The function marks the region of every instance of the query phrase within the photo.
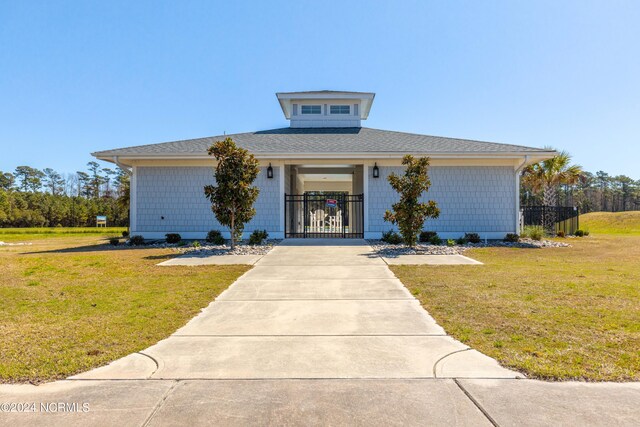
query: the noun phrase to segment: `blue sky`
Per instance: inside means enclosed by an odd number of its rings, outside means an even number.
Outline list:
[[[636,1],[343,1],[256,2],[158,1],[0,2],[0,170],[9,171],[22,164],[68,172],[82,169],[95,150],[287,126],[273,94],[277,91],[329,89],[377,92],[367,127],[565,149],[586,169],[640,178],[640,2]]]

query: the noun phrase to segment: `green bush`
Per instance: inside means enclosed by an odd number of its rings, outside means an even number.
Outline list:
[[[139,235],[135,235],[130,237],[129,242],[130,245],[136,245],[134,246],[143,245],[145,242],[145,240],[143,236]]]
[[[507,233],[504,239],[505,242],[509,242],[516,243],[518,242],[520,237],[518,234],[514,233]]]
[[[129,236],[129,231],[125,230],[123,231],[122,232],[122,237],[126,238],[127,237]]]
[[[396,232],[392,230],[383,233],[382,236],[381,240],[387,243],[392,244],[398,244],[402,243],[403,240],[401,236]]]
[[[197,248],[201,247],[200,241],[196,240],[192,242],[191,245],[193,248]]]
[[[523,237],[527,237],[532,239],[535,240],[541,240],[544,236],[544,230],[542,226],[525,226],[521,234]]]
[[[467,243],[466,237],[462,236],[457,239],[456,240],[456,244],[461,245],[463,245]]]
[[[447,246],[451,247],[455,246],[456,242],[454,239],[448,239],[447,242]]]
[[[225,240],[222,235],[222,233],[218,230],[212,230],[207,233],[206,241],[215,245],[223,245],[225,244]]]
[[[565,232],[563,231],[557,231],[556,236],[560,238],[564,238],[565,236]]]
[[[263,243],[268,237],[268,232],[265,230],[257,230],[253,231],[249,238],[249,244],[252,245],[259,245]]]
[[[170,233],[165,235],[166,239],[166,243],[170,244],[174,244],[179,242],[183,239],[181,239],[181,235],[176,233]]]
[[[590,232],[588,230],[584,230],[584,236],[589,236]]]
[[[121,240],[117,237],[112,237],[109,239],[109,243],[114,246],[115,246],[119,245],[120,241]]]
[[[464,239],[469,242],[472,243],[477,244],[475,243],[480,243],[481,240],[480,237],[478,233],[465,233]]]
[[[419,236],[419,241],[424,243],[426,242],[430,242],[433,237],[438,235],[437,234],[437,233],[433,231],[422,231]]]
[[[580,229],[578,229],[577,231],[576,229],[575,236],[579,237],[583,237],[585,234],[584,230]]]
[[[435,245],[441,245],[443,241],[438,235],[434,235],[429,241],[430,244]]]

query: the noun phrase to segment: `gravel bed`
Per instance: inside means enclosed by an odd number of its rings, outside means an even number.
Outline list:
[[[490,247],[536,248],[557,247],[571,247],[568,243],[546,240],[537,241],[532,239],[524,238],[516,242],[508,242],[496,240],[491,240],[475,244],[473,243],[467,243],[463,245],[448,246],[444,245],[435,245],[419,243],[415,248],[410,248],[401,244],[391,244],[378,240],[367,240],[377,254],[384,256],[389,255],[453,255],[462,254],[469,249],[473,248]]]
[[[176,247],[175,250],[184,254],[190,254],[200,256],[238,255],[265,255],[276,245],[281,241],[279,240],[268,240],[261,245],[249,245],[244,242],[236,245],[236,246],[233,250],[227,245],[215,245],[204,242],[200,242],[201,246],[197,247],[189,246]]]
[[[215,245],[202,240],[194,240],[180,245],[176,243],[167,243],[164,241],[148,241],[141,245],[130,245],[127,243],[122,243],[116,246],[111,246],[112,249],[117,249],[136,248],[171,249],[182,254],[190,254],[204,257],[208,256],[229,255],[262,255],[266,254],[276,245],[282,240],[273,239],[265,241],[262,245],[249,245],[246,241],[238,242],[233,252],[228,244]],[[193,246],[194,242],[199,242],[199,246]]]
[[[24,242],[8,243],[0,241],[0,246],[17,246],[32,245],[32,243],[26,242],[25,244]]]
[[[375,252],[382,256],[391,255],[414,255],[418,254],[427,255],[454,255],[461,254],[469,248],[469,247],[457,245],[451,247],[444,245],[418,244],[414,249],[401,244],[391,244],[378,240],[369,240],[368,242],[373,248]]]

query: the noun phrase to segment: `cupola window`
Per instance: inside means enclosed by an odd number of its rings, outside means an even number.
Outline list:
[[[330,108],[330,114],[347,115],[351,114],[350,113],[350,105],[331,105]]]
[[[320,115],[321,113],[321,105],[302,105],[301,108],[301,114],[305,115],[309,114],[316,115]]]

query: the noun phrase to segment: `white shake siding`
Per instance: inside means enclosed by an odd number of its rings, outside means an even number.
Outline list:
[[[477,232],[484,238],[503,238],[505,234],[515,232],[516,204],[514,188],[516,177],[513,167],[457,167],[434,166],[429,169],[431,188],[424,198],[437,201],[441,216],[436,220],[428,219],[424,229],[437,231],[443,238],[456,238],[467,232]],[[373,238],[379,237],[381,232],[397,228],[383,220],[384,212],[398,200],[398,194],[392,189],[387,180],[388,175],[392,173],[402,174],[404,169],[400,167],[380,167],[380,178],[374,179],[372,175],[372,168],[368,168],[368,178],[369,232],[366,237]]]
[[[204,238],[209,230],[218,229],[228,238],[229,232],[216,221],[209,202],[204,195],[204,186],[215,183],[212,167],[137,167],[135,183],[136,187],[136,223],[133,228],[135,232],[149,238],[163,238],[165,233],[180,233],[183,238]],[[266,229],[274,238],[283,227],[279,224],[280,212],[280,174],[276,172],[271,180],[266,177],[266,168],[262,168],[254,184],[261,190],[255,205],[256,214],[252,221],[245,227],[245,238],[255,229]]]

